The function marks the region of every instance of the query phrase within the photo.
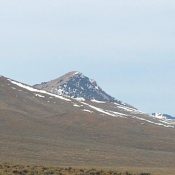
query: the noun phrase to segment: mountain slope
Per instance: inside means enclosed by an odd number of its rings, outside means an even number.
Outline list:
[[[175,129],[169,124],[159,122],[159,120],[153,118],[135,109],[124,106],[117,103],[93,101],[78,101],[71,98],[55,95],[42,90],[38,90],[13,80],[8,79],[0,76],[0,161],[14,161],[18,163],[34,163],[55,165],[86,166],[149,166],[158,167],[162,166],[169,167],[173,167],[175,160]]]
[[[123,103],[108,94],[97,85],[96,81],[93,80],[85,76],[81,73],[76,71],[72,71],[54,80],[35,85],[34,87],[41,90],[45,90],[54,94],[67,96],[73,98],[83,99],[88,100],[94,100],[108,102],[115,102],[121,104]]]
[[[167,114],[155,113],[153,113],[152,116],[159,119],[166,120],[175,120],[175,117]]]

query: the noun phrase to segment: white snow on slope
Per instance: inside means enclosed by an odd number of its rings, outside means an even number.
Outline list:
[[[146,122],[160,126],[162,126],[170,128],[174,128],[174,126],[170,125],[166,124],[168,125],[162,124],[164,123],[159,123],[151,121],[147,119],[142,118],[135,116],[131,116],[131,117],[139,120],[146,121]]]
[[[45,98],[45,96],[39,94],[35,94],[36,97]]]
[[[74,107],[82,107],[77,104],[73,104]]]
[[[85,112],[93,113],[94,112],[86,109],[83,109],[84,113]]]
[[[107,103],[103,101],[99,101],[94,99],[90,101],[93,101],[91,102],[97,103],[101,103],[102,104]]]
[[[77,71],[77,72],[74,73],[74,75],[80,74],[81,73]]]
[[[154,122],[150,120],[139,117],[133,115],[132,117],[132,115],[128,115],[121,113],[113,111],[106,111],[102,109],[88,104],[84,102],[80,102],[83,104],[97,111],[106,115],[113,116],[111,117],[116,117],[129,118],[129,117],[137,119],[143,121],[153,124],[160,126],[172,128],[174,128],[174,126],[173,126],[168,123],[161,123],[160,120],[158,124],[158,122]]]
[[[160,119],[165,120],[166,118],[163,114],[159,113],[155,113],[155,115],[151,115],[154,117],[158,119]]]
[[[118,105],[117,106],[118,108],[131,112],[133,112],[134,110],[134,112],[138,110],[130,108],[124,106]]]
[[[72,98],[80,102],[85,101],[85,99],[81,97],[76,97],[78,98]]]
[[[114,103],[117,107],[126,111],[131,112],[137,114],[145,114],[145,113],[139,110],[125,106],[117,104],[118,103]]]
[[[152,120],[146,119],[132,115],[131,116],[121,113],[113,111],[107,111],[101,108],[99,108],[84,102],[86,100],[82,98],[78,98],[74,100],[76,100],[80,102],[81,104],[85,105],[94,110],[103,114],[114,117],[121,117],[125,118],[129,117],[137,119],[143,121],[160,126],[168,127],[171,128],[175,128],[171,124],[164,121],[160,121],[154,122]],[[23,84],[12,80],[8,79],[11,83],[16,85],[20,87],[29,91],[37,93],[36,96],[43,98],[46,96],[40,94],[45,94],[53,97],[58,98],[62,100],[68,101],[70,102],[71,100],[62,96],[57,95],[47,92],[43,90],[38,90],[34,88]],[[131,112],[132,108],[125,107],[121,106],[116,106],[122,108]],[[92,112],[90,113],[94,112],[87,109],[82,110],[86,112]],[[78,107],[79,105],[74,104],[73,106],[74,106]],[[135,112],[138,110],[134,111],[133,109],[133,112]],[[141,113],[140,111],[137,112]],[[49,100],[48,103],[50,102]]]
[[[11,83],[16,85],[20,87],[30,91],[33,92],[44,94],[48,94],[47,95],[55,97],[66,101],[71,101],[71,100],[66,98],[62,96],[57,95],[47,92],[43,90],[38,90],[34,88],[23,84],[12,80],[10,79],[8,79]]]
[[[129,116],[123,113],[112,111],[110,110],[106,111],[114,114],[120,117],[122,116],[123,119],[123,115],[124,116]],[[127,117],[125,117],[125,118],[126,118]]]
[[[111,116],[116,117],[116,115],[105,111],[105,110],[102,109],[88,104],[84,102],[80,102],[83,104],[101,113]]]

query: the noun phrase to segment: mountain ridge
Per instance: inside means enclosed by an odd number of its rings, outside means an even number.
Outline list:
[[[64,95],[73,98],[75,98],[87,100],[95,100],[105,102],[115,102],[120,104],[126,106],[136,109],[136,108],[126,103],[124,103],[120,100],[118,100],[107,93],[98,85],[96,81],[84,75],[80,72],[76,71],[71,71],[60,77],[50,81],[39,84],[34,85],[33,87],[38,89],[41,90],[45,90],[52,93],[59,95]]]

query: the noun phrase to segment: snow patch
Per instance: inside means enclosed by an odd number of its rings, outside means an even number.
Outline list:
[[[57,93],[60,95],[63,95],[64,94],[64,90],[62,89],[57,89]]]
[[[145,119],[135,116],[131,116],[131,117],[142,121],[146,121],[147,122],[155,125],[162,126],[170,128],[174,128],[174,126],[170,125],[167,124],[166,126],[166,124],[154,122],[149,120]]]
[[[136,109],[125,106],[115,103],[114,103],[117,107],[126,111],[131,112],[137,114],[146,114]]]
[[[38,92],[36,93],[46,94],[50,96],[52,96],[58,98],[62,100],[68,101],[72,101],[64,97],[50,93],[43,90],[34,89],[34,88],[23,84],[12,80],[8,79],[11,83],[16,85],[22,88],[32,92]]]
[[[88,104],[84,102],[80,102],[83,104],[101,113],[111,116],[116,117],[116,115],[114,114],[112,114],[103,110],[104,109],[98,108],[96,107]]]
[[[75,104],[72,105],[75,107],[81,107],[79,105]]]
[[[78,98],[72,98],[74,99],[81,102],[84,101],[85,101],[85,99],[81,97],[76,97]]]
[[[127,115],[119,112],[108,110],[108,112],[112,113],[120,117],[120,116],[124,117],[123,116],[129,116]],[[125,118],[126,118],[127,117],[125,117]]]
[[[155,115],[151,115],[154,117],[158,119],[162,119],[165,120],[166,118],[163,114],[159,113],[155,113]]]
[[[93,101],[91,102],[97,103],[101,103],[102,104],[107,103],[103,101],[99,101],[94,99],[90,101]]]
[[[86,109],[83,109],[84,113],[85,112],[93,113],[94,112]]]
[[[45,96],[39,94],[35,94],[36,97],[45,98]]]
[[[74,73],[74,75],[80,74],[81,73],[77,71],[77,72]]]

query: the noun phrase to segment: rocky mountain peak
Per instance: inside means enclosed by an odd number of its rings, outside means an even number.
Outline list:
[[[104,91],[98,85],[96,81],[89,78],[81,73],[77,71],[72,71],[54,80],[35,85],[34,87],[41,90],[45,90],[52,93],[59,95],[63,95],[68,96],[72,98],[82,98],[86,100],[94,100],[110,102],[120,102],[116,100],[115,99],[115,98],[111,96]]]

